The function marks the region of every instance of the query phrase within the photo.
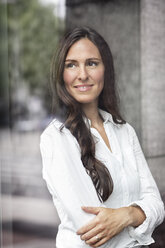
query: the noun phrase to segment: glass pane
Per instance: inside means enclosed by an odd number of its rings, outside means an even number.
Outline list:
[[[9,248],[24,247],[55,247],[55,239],[59,222],[57,214],[50,195],[42,178],[41,172],[42,168],[39,147],[39,138],[42,131],[51,119],[51,101],[49,81],[49,75],[51,60],[59,40],[65,29],[65,5],[64,1],[22,0],[1,1],[1,50],[0,79],[0,143],[1,183],[1,204],[2,208],[1,217],[2,221],[1,232],[1,247]]]

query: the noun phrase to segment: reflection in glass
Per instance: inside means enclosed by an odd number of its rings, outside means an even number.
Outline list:
[[[1,247],[54,247],[57,228],[59,221],[53,204],[41,175],[41,162],[39,148],[39,135],[51,119],[51,98],[49,88],[49,73],[52,56],[56,49],[59,39],[63,33],[65,28],[65,1],[21,0],[13,0],[7,1],[3,0],[0,7],[1,25],[1,41],[0,52],[1,56],[0,73],[0,140],[1,188],[2,223],[1,230]]]

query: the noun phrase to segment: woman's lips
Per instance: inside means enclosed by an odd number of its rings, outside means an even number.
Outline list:
[[[89,85],[78,85],[74,86],[77,90],[81,92],[85,92],[91,89],[93,85],[93,84]]]

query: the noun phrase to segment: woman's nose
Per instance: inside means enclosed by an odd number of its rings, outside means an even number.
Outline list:
[[[88,73],[85,67],[86,66],[83,66],[79,68],[79,70],[78,79],[82,81],[86,81],[88,78]]]

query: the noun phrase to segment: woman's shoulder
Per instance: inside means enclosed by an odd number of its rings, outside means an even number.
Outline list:
[[[66,128],[62,122],[55,118],[47,125],[47,126],[41,134],[40,137],[40,146],[45,148],[47,150],[51,150],[52,153],[52,146],[54,152],[55,150],[61,152],[63,149],[63,154],[64,152],[64,148],[66,148],[65,151],[66,154],[70,149],[73,149],[74,145],[79,148],[78,142],[77,141],[75,137],[71,134],[70,130]]]
[[[136,136],[136,132],[134,128],[130,123],[127,122],[123,124],[118,124],[112,127],[115,127],[113,128],[117,136],[121,142],[123,141],[125,143],[127,141],[132,144],[135,136]]]
[[[135,130],[134,128],[130,123],[126,122],[126,123],[121,125],[122,128],[120,129],[127,132],[131,134],[136,131]]]
[[[41,138],[45,137],[46,136],[54,137],[63,136],[69,132],[71,132],[66,128],[65,128],[64,124],[59,120],[56,118],[54,118],[46,127],[41,134]]]

